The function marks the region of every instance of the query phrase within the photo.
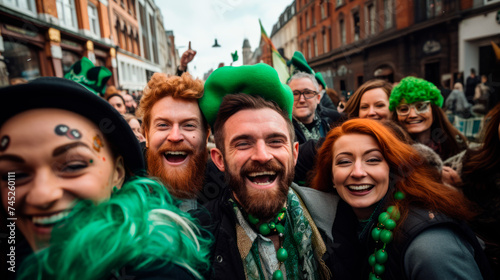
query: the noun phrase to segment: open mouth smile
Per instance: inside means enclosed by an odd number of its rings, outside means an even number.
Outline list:
[[[246,177],[249,181],[258,186],[266,186],[270,185],[276,180],[277,176],[276,172],[272,171],[264,171],[260,172],[253,172],[249,173]]]
[[[369,191],[375,187],[375,185],[367,184],[363,185],[348,185],[347,187],[349,191],[356,193],[360,193]]]
[[[164,157],[168,163],[175,164],[180,164],[184,162],[188,156],[188,153],[183,151],[169,151],[164,153]]]

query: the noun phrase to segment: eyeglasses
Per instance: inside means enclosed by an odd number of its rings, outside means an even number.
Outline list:
[[[307,90],[299,91],[300,90],[293,91],[294,100],[299,100],[301,95],[303,95],[305,99],[310,99],[314,97],[318,94],[318,92],[305,89]]]
[[[420,102],[416,102],[411,104],[403,104],[395,108],[398,115],[405,116],[409,114],[412,107],[415,110],[416,114],[421,114],[429,111],[431,102],[429,101],[424,101]]]

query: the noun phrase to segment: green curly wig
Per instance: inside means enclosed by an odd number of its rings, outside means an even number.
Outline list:
[[[410,76],[402,79],[400,83],[394,87],[391,93],[389,100],[389,110],[394,111],[396,107],[400,104],[403,98],[409,104],[416,102],[423,101],[429,101],[433,104],[437,105],[438,107],[442,107],[444,101],[440,91],[434,84],[425,80],[418,78]]]
[[[112,195],[110,199],[97,205],[90,201],[82,201],[77,204],[68,219],[53,228],[50,247],[32,255],[23,262],[20,279],[52,279],[56,280],[69,279],[74,280],[107,279],[125,267],[130,267],[134,270],[151,270],[167,266],[177,265],[188,271],[198,279],[202,278],[201,274],[209,268],[209,247],[212,239],[203,238],[207,233],[198,227],[190,215],[179,210],[174,200],[163,185],[153,180],[142,177],[135,177]]]

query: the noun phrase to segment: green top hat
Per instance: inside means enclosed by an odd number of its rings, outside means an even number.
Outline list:
[[[112,75],[112,72],[104,66],[95,67],[93,63],[86,57],[82,57],[82,59],[76,62],[71,66],[70,70],[64,77],[64,78],[80,83],[92,92],[97,95],[103,95],[105,90],[106,84]]]
[[[275,69],[268,65],[263,63],[258,63],[260,64],[235,67],[228,66],[217,69],[206,79],[203,97],[199,101],[199,106],[208,123],[213,127],[220,106],[225,95],[239,93],[244,93],[252,95],[258,95],[267,100],[274,101],[285,111],[289,114],[290,119],[292,118],[293,98],[293,94],[291,90],[288,86],[281,83],[278,74]]]
[[[393,88],[389,100],[389,107],[390,111],[394,111],[396,107],[400,104],[403,98],[409,104],[416,102],[423,101],[429,101],[439,107],[443,106],[443,97],[439,89],[432,83],[422,79],[410,76],[401,80],[401,82]]]

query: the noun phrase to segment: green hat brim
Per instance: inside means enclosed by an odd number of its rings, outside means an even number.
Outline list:
[[[439,89],[432,83],[422,79],[410,76],[402,79],[400,83],[394,87],[391,93],[389,100],[389,110],[394,111],[396,107],[400,104],[403,99],[409,104],[416,102],[423,101],[429,101],[433,104],[439,107],[442,107],[444,100]]]
[[[275,69],[268,65],[263,63],[253,65],[248,65],[236,67],[226,66],[215,70],[208,78],[205,83],[204,92],[203,96],[199,101],[200,108],[209,125],[213,127],[218,112],[224,96],[231,94],[242,93],[260,96],[267,100],[276,102],[282,109],[288,113],[290,119],[292,118],[293,100],[293,94],[291,90],[288,86],[281,83],[278,74]]]

